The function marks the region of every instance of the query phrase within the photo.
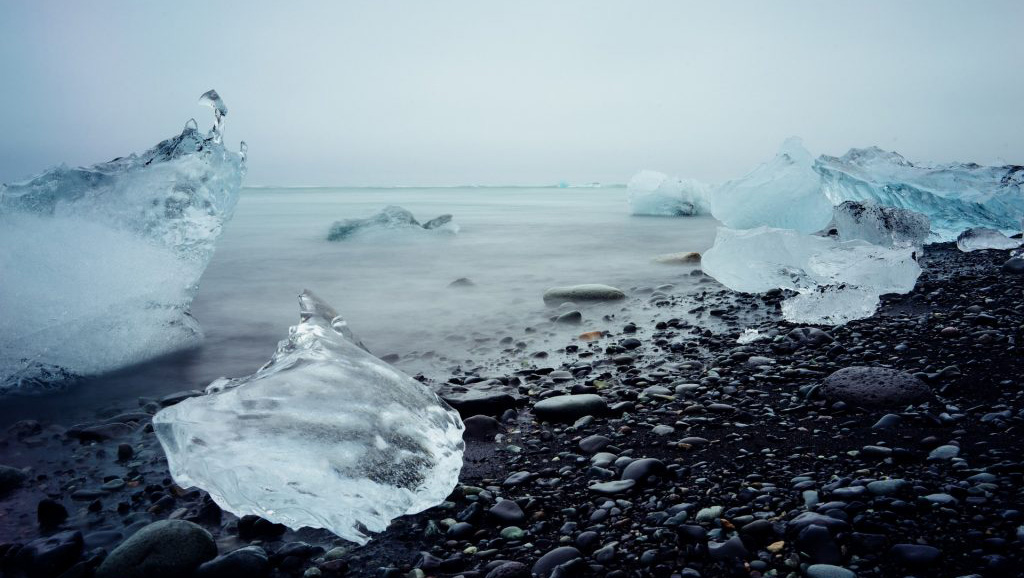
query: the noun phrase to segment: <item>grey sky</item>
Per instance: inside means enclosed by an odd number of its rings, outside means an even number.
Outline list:
[[[747,2],[539,1],[494,2],[360,1],[311,3],[249,2],[65,2],[0,0],[0,182],[15,181],[56,163],[87,164],[144,149],[179,130],[190,116],[209,127],[213,114],[195,104],[200,93],[216,87],[229,107],[225,139],[249,142],[249,184],[430,184],[582,181],[625,182],[637,169],[648,168],[713,181],[740,175],[771,155],[786,136],[800,135],[813,153],[841,154],[852,146],[879,145],[918,160],[1024,163],[1024,2]]]

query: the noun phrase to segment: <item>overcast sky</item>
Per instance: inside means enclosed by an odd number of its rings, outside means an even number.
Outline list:
[[[66,2],[0,0],[0,183],[19,180],[56,163],[89,164],[144,149],[179,131],[190,116],[209,127],[213,114],[195,104],[200,93],[217,88],[229,108],[225,136],[232,146],[245,139],[250,147],[248,184],[310,185],[625,182],[637,169],[648,168],[714,182],[741,175],[772,155],[784,138],[798,134],[813,153],[841,154],[853,146],[878,145],[917,160],[1024,163],[1024,2],[804,2],[484,1],[208,2]]]

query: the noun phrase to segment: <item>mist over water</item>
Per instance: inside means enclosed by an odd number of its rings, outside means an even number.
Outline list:
[[[525,353],[568,344],[582,331],[621,326],[629,317],[623,311],[631,302],[585,307],[583,326],[553,327],[548,321],[558,310],[544,306],[541,294],[552,286],[602,282],[626,290],[672,284],[674,293],[686,293],[696,287],[688,267],[651,263],[657,254],[704,250],[711,246],[717,222],[708,217],[666,218],[629,216],[626,189],[620,188],[401,188],[245,189],[203,278],[191,311],[207,335],[200,348],[81,383],[46,398],[6,398],[0,422],[16,421],[23,406],[63,422],[91,417],[103,405],[140,396],[159,396],[184,389],[202,389],[217,377],[250,375],[265,362],[298,318],[297,296],[304,288],[314,291],[339,311],[359,338],[376,355],[398,354],[397,365],[408,373],[442,378],[454,365],[469,367],[502,357],[502,337],[523,338],[527,327],[544,327],[533,336]],[[430,231],[371,231],[343,241],[327,242],[327,233],[333,221],[370,216],[388,205],[401,205],[423,221],[451,212],[462,230],[456,235]],[[474,281],[473,288],[451,288],[448,284],[464,276]],[[604,314],[617,315],[614,322],[602,322]]]

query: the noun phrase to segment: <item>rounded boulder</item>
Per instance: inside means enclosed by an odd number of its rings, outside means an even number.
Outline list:
[[[891,369],[874,367],[848,367],[837,371],[826,378],[822,384],[821,391],[826,398],[833,401],[842,401],[852,405],[873,409],[896,408],[928,400],[932,395],[930,388],[918,378],[910,374]]]

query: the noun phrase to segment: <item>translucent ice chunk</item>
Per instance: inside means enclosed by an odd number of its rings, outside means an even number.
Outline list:
[[[0,390],[41,388],[79,376],[97,374],[194,345],[202,332],[188,310],[222,227],[233,213],[245,167],[242,157],[200,133],[191,121],[181,133],[142,153],[83,168],[55,167],[25,182],[0,187]]]
[[[964,252],[970,252],[978,250],[993,249],[1007,250],[1008,249],[1015,249],[1024,243],[1021,239],[1014,239],[1005,235],[1000,231],[988,228],[972,228],[961,233],[957,238],[956,243],[958,248]]]
[[[392,206],[386,207],[378,213],[368,218],[350,219],[335,222],[331,227],[328,234],[328,241],[339,241],[372,232],[394,233],[399,232],[412,232],[421,233],[425,231],[454,234],[459,231],[458,225],[452,221],[452,215],[441,215],[422,224],[418,222],[411,212],[399,206]]]
[[[813,158],[797,138],[791,138],[784,142],[776,156],[744,177],[724,183],[714,191],[710,198],[712,215],[728,227],[736,229],[745,229],[763,226],[792,229],[805,233],[817,232],[829,223],[832,217],[832,205],[821,191],[821,179],[813,169]]]
[[[200,104],[208,106],[214,110],[215,122],[212,128],[209,136],[217,143],[221,143],[223,134],[223,123],[228,111],[226,106],[217,92],[211,89],[202,95],[199,100]]]
[[[221,507],[238,515],[254,514],[289,527],[326,528],[343,538],[362,544],[368,542],[367,532],[382,532],[395,517],[418,512],[442,502],[456,485],[462,464],[463,426],[458,414],[424,385],[367,352],[355,342],[344,320],[307,290],[300,298],[301,319],[268,363],[250,377],[213,382],[206,396],[189,399],[159,412],[153,419],[155,431],[167,454],[171,475],[180,486],[204,488]]]
[[[678,216],[705,215],[710,213],[708,196],[710,189],[707,185],[694,180],[673,178],[657,171],[643,170],[634,175],[628,185],[631,214],[649,216]]]
[[[987,227],[1009,233],[1018,231],[1024,210],[1024,166],[983,166],[972,163],[959,163],[940,165],[913,164],[894,152],[887,152],[875,147],[852,149],[841,157],[820,156],[813,167],[821,175],[825,194],[836,204],[848,200],[873,202],[881,205],[910,209],[929,216],[933,241],[952,241],[966,228]]]
[[[793,290],[799,294],[783,302],[783,316],[789,320],[805,323],[838,324],[872,315],[882,294],[907,292],[913,289],[920,270],[912,247],[880,247],[861,240],[839,241],[833,238],[802,234],[796,231],[762,227],[748,230],[718,229],[714,246],[701,257],[703,270],[724,285],[736,291],[759,293],[778,288]]]
[[[846,201],[834,207],[833,221],[831,227],[835,229],[841,240],[861,239],[873,244],[890,247],[897,246],[923,246],[929,236],[930,224],[928,217],[920,213],[906,209],[882,206],[854,201]]]

